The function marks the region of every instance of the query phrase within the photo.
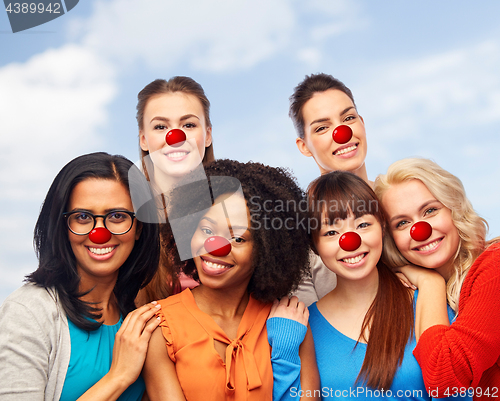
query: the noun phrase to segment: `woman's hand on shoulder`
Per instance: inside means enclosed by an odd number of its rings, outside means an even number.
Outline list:
[[[112,363],[109,374],[120,378],[129,385],[136,381],[141,372],[146,357],[149,341],[153,332],[158,326],[160,322],[160,318],[155,316],[161,307],[161,305],[154,302],[144,305],[129,313],[124,320],[122,325],[115,336],[115,340]]]
[[[271,309],[269,315],[268,319],[275,317],[280,317],[290,319],[298,322],[306,326],[308,325],[309,312],[308,309],[302,301],[301,303],[295,295],[290,298],[286,297],[282,297],[281,300],[275,300]]]
[[[412,265],[407,265],[392,269],[404,285],[414,290],[421,287],[423,285],[425,285],[426,281],[444,281],[444,279],[439,273],[432,269],[429,269]]]

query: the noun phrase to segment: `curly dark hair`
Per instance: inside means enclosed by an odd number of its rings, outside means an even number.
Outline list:
[[[254,244],[252,255],[254,271],[247,290],[256,299],[266,303],[287,295],[296,288],[302,277],[309,270],[309,255],[308,234],[305,226],[307,205],[304,194],[289,171],[282,168],[276,168],[253,162],[243,163],[231,160],[224,159],[213,161],[205,166],[207,181],[189,182],[188,176],[185,185],[181,184],[172,191],[170,199],[169,220],[171,224],[165,224],[164,231],[165,246],[172,250],[171,258],[177,273],[181,271],[198,281],[199,279],[193,259],[182,262],[174,245],[173,226],[177,245],[190,244],[199,222],[208,208],[212,206],[217,198],[222,195],[235,192],[241,189],[251,216],[250,227]],[[175,219],[182,218],[182,230],[175,231]]]

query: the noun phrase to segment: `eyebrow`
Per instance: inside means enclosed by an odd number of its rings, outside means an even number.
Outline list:
[[[324,118],[317,119],[311,122],[310,125],[311,127],[313,124],[320,123],[330,121],[330,118],[326,117]],[[348,107],[342,111],[339,115],[343,115],[349,111],[350,110],[355,108],[354,106],[350,106]]]
[[[106,209],[104,211],[105,214],[114,211],[124,211],[131,212],[131,211],[124,207],[120,207],[116,208],[112,208]],[[85,212],[93,214],[95,213],[91,210],[82,208],[75,208],[68,212],[74,212],[76,211]]]
[[[178,120],[183,121],[184,121],[192,117],[197,119],[200,120],[199,117],[193,114],[188,114],[183,116]],[[156,116],[152,118],[150,122],[153,122],[154,120],[165,121],[163,122],[168,122],[171,120],[167,118],[160,116]]]
[[[230,232],[232,236],[234,230],[237,229],[241,229],[247,231],[248,231],[248,227],[246,226],[235,225],[227,224]],[[200,221],[205,219],[206,220],[215,225],[218,225],[218,223],[214,220],[208,217],[204,216]]]
[[[419,212],[426,208],[429,205],[435,202],[439,202],[438,200],[434,199],[432,199],[422,204],[418,210]],[[391,218],[389,222],[392,223],[392,222],[401,218],[407,217],[407,215],[403,215],[398,215]]]

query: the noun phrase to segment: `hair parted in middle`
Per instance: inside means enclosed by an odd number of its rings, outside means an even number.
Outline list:
[[[402,363],[406,345],[413,333],[414,327],[414,319],[413,306],[410,290],[404,286],[394,273],[380,260],[377,264],[379,279],[377,294],[363,320],[359,341],[364,339],[367,343],[366,354],[356,382],[361,381],[370,387],[380,389],[390,388],[397,369]],[[326,220],[332,224],[338,219],[343,220],[352,214],[356,219],[370,213],[381,224],[384,240],[386,236],[385,221],[385,213],[372,189],[364,180],[349,172],[335,171],[319,177],[309,185],[308,192],[309,218],[318,223],[311,232],[312,249],[317,253],[315,244],[318,240],[322,222]]]
[[[460,240],[453,264],[454,269],[450,278],[447,282],[447,300],[453,311],[458,312],[458,304],[461,288],[467,272],[478,256],[482,253],[486,246],[487,222],[476,213],[467,197],[462,183],[459,178],[450,173],[431,160],[422,158],[407,158],[398,161],[389,166],[387,173],[379,175],[375,180],[374,191],[382,202],[385,194],[391,186],[415,179],[421,181],[435,198],[451,211],[453,223],[458,231]],[[397,248],[391,235],[384,247],[383,258],[390,267],[397,267],[409,264]]]
[[[144,123],[144,114],[148,101],[153,97],[158,95],[179,92],[196,97],[200,102],[202,106],[205,118],[206,127],[212,127],[210,116],[210,103],[201,85],[191,78],[183,76],[174,76],[168,80],[162,79],[156,79],[144,87],[138,94],[138,102],[136,107],[137,111],[136,117],[138,124],[139,130],[143,129]],[[213,143],[205,149],[205,154],[202,160],[204,164],[214,160]],[[139,149],[142,163],[149,152]]]
[[[38,269],[26,277],[26,281],[45,287],[55,287],[68,318],[79,327],[85,330],[96,330],[101,324],[96,321],[101,317],[100,310],[93,305],[80,299],[82,295],[79,289],[80,277],[77,271],[77,262],[69,240],[68,227],[62,213],[68,212],[69,201],[73,190],[78,183],[90,179],[99,179],[115,181],[123,185],[130,194],[131,191],[146,192],[151,190],[144,176],[131,161],[122,156],[98,152],[77,157],[64,166],[54,180],[45,198],[35,228],[34,243],[39,262]],[[113,290],[121,315],[125,316],[136,307],[134,301],[140,288],[144,287],[152,278],[157,270],[160,252],[159,224],[139,222],[135,223],[141,226],[141,233],[125,263],[120,267],[117,281]],[[155,216],[149,216],[148,221],[153,221]]]
[[[304,195],[291,174],[285,169],[272,167],[253,162],[243,163],[231,160],[223,159],[209,163],[205,168],[212,205],[219,196],[234,193],[240,186],[251,216],[249,228],[253,240],[252,263],[254,271],[247,290],[254,298],[263,302],[269,302],[287,295],[295,289],[309,267],[309,249],[307,229],[304,224],[305,214],[300,208],[301,201],[305,203]],[[207,186],[195,182],[184,185],[181,184],[172,191],[170,201],[169,220],[183,217],[185,223],[181,239],[176,233],[175,242],[190,243],[201,217],[197,212],[207,209],[206,198]],[[171,259],[178,272],[182,271],[196,280],[199,280],[193,258],[182,263],[174,244],[174,237],[170,225],[166,224],[162,235],[167,241],[166,248],[174,250]],[[293,224],[284,224],[293,220]],[[274,220],[276,224],[268,224]]]
[[[303,108],[306,102],[312,98],[314,94],[324,92],[331,89],[341,91],[349,97],[353,103],[354,107],[356,107],[351,90],[339,80],[328,74],[322,73],[317,74],[312,74],[308,76],[294,88],[294,92],[289,99],[290,100],[289,115],[293,122],[299,138],[304,139],[305,135],[304,125]]]

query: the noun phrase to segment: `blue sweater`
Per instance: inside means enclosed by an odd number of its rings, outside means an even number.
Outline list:
[[[366,352],[366,344],[360,343],[354,348],[356,341],[344,335],[335,329],[323,316],[317,308],[316,304],[309,306],[309,324],[313,333],[316,355],[321,382],[321,388],[318,392],[323,400],[334,399],[338,400],[354,398],[362,400],[379,400],[383,399],[402,400],[432,400],[427,392],[422,377],[422,372],[412,353],[416,345],[415,336],[407,344],[403,361],[394,378],[391,388],[387,390],[377,390],[354,384],[361,368]],[[301,393],[300,384],[300,359],[298,353],[299,347],[303,340],[306,332],[306,327],[298,322],[282,318],[270,318],[267,323],[268,336],[269,342],[272,347],[272,360],[274,382],[273,393],[273,401],[299,400]],[[446,400],[471,400],[470,397],[457,397],[442,398]],[[448,307],[448,313],[450,321],[454,321],[454,312]],[[414,308],[415,308],[418,290],[414,297]]]
[[[322,399],[344,399],[355,398],[359,400],[379,400],[383,399],[402,400],[430,400],[431,398],[426,390],[420,367],[412,353],[416,345],[416,341],[414,335],[407,344],[402,364],[397,371],[390,389],[382,391],[366,387],[362,384],[354,384],[359,373],[365,356],[367,345],[359,342],[355,348],[356,342],[338,331],[322,316],[315,303],[309,307],[310,316],[309,321],[314,340],[316,355],[321,383],[321,393]],[[451,400],[470,400],[470,397],[450,397]],[[453,312],[449,307],[448,312],[450,320],[453,320]],[[414,307],[416,302],[417,292],[415,292]]]

